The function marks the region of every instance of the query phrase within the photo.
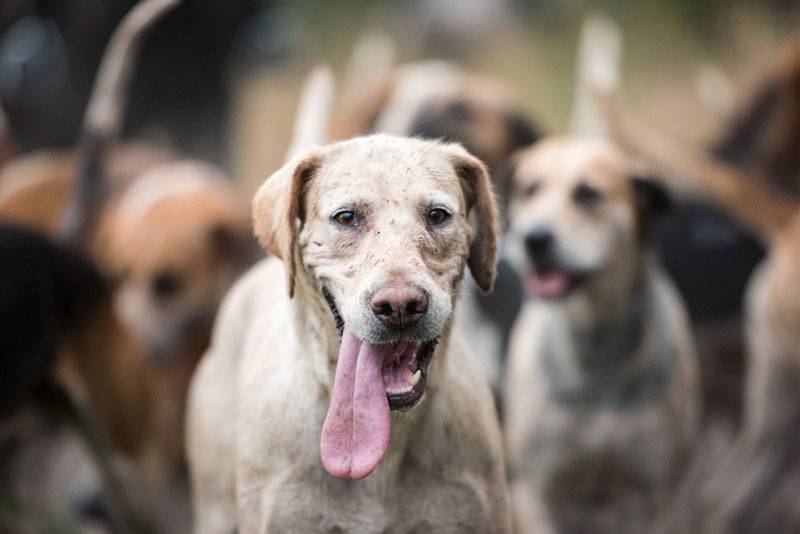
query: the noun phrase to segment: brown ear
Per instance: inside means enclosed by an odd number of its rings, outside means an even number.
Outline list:
[[[486,293],[492,290],[496,274],[497,264],[497,243],[499,232],[499,224],[498,209],[489,174],[485,165],[458,145],[451,145],[452,159],[456,172],[460,179],[467,205],[467,216],[471,218],[473,226],[473,233],[469,251],[468,266],[479,288]]]
[[[290,161],[268,178],[256,193],[253,203],[253,217],[255,234],[265,250],[283,260],[286,271],[289,296],[293,298],[296,272],[296,261],[295,252],[300,221],[302,214],[302,198],[304,186],[319,166],[321,157],[315,153],[307,153]]]

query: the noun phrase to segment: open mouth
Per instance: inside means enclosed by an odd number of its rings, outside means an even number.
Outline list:
[[[557,300],[562,299],[575,289],[585,278],[584,274],[554,267],[542,268],[529,272],[525,275],[524,282],[527,293],[532,297],[545,300]]]
[[[415,340],[403,339],[393,343],[386,344],[383,351],[382,375],[386,396],[391,410],[408,410],[417,404],[425,393],[428,366],[436,346],[438,339],[434,338],[423,342]],[[340,336],[344,335],[345,323],[332,296],[327,290],[323,288],[323,294],[329,307]]]
[[[393,343],[374,343],[359,338],[344,321],[330,293],[322,290],[340,334],[340,343],[335,375],[330,394],[330,404],[320,433],[320,455],[323,466],[328,473],[339,478],[352,480],[366,477],[377,467],[388,448],[391,434],[391,410],[408,410],[419,402],[425,392],[427,368],[436,345],[436,340],[420,341],[401,338]]]

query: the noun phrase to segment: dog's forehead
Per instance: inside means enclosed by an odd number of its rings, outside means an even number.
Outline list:
[[[357,195],[362,197],[385,196],[400,198],[404,197],[412,200],[420,194],[439,192],[460,197],[460,183],[451,159],[451,154],[440,143],[409,139],[396,138],[389,136],[377,136],[373,138],[363,138],[340,144],[323,156],[320,165],[311,184],[311,188],[316,190],[323,201],[328,197],[343,195]]]
[[[588,181],[608,189],[615,189],[626,186],[625,178],[628,165],[627,160],[623,153],[611,143],[602,139],[580,139],[554,138],[540,142],[520,155],[515,178],[523,183],[532,179],[551,181],[569,186],[577,181]]]

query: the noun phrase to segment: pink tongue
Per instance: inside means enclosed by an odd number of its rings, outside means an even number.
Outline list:
[[[346,479],[361,479],[370,474],[381,460],[389,444],[390,432],[390,414],[382,374],[384,354],[392,345],[374,345],[360,340],[353,335],[349,328],[345,325],[340,349],[330,407],[323,425],[321,437],[321,458],[324,467],[331,475]]]
[[[563,272],[552,272],[547,274],[537,275],[528,275],[526,282],[526,286],[529,293],[536,297],[545,298],[555,298],[559,297],[565,293],[569,284],[569,275]]]

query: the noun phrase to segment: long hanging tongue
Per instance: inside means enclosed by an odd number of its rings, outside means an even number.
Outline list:
[[[391,350],[391,345],[375,345],[358,340],[345,324],[341,343],[330,407],[323,425],[321,437],[321,460],[327,472],[336,477],[347,479],[361,479],[370,474],[381,460],[388,446],[390,437],[390,413],[382,373],[385,351]]]

